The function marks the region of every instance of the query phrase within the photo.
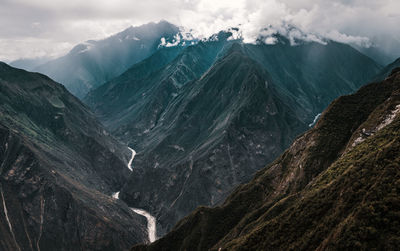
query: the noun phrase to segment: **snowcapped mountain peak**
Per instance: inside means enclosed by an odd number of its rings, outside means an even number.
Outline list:
[[[231,37],[230,35],[227,40],[241,40],[242,38],[242,32],[239,28],[233,27],[234,28],[230,28],[229,27],[228,32],[231,33]]]
[[[278,43],[282,43],[284,44],[288,42],[292,46],[294,46],[309,42],[314,42],[326,45],[329,40],[320,35],[312,33],[308,33],[293,25],[288,23],[284,23],[278,26],[274,26],[270,25],[260,31],[256,40],[256,41],[252,43],[264,43],[268,45],[273,45]]]
[[[198,39],[193,36],[192,31],[191,29],[187,29],[182,26],[180,27],[179,28],[179,32],[177,33],[172,37],[163,37],[160,39],[160,43],[157,48],[165,47],[184,46],[192,45],[198,42]]]
[[[294,46],[309,42],[316,42],[321,44],[326,45],[329,40],[320,35],[312,33],[307,33],[303,31],[299,28],[293,25],[289,24],[285,24],[278,26],[274,26],[270,25],[258,32],[254,39],[249,39],[250,35],[249,36],[248,31],[240,27],[232,27],[214,34],[207,38],[201,40],[205,42],[209,41],[232,40],[240,41],[244,43],[253,44],[262,44],[273,45],[279,43],[285,44],[287,43]]]

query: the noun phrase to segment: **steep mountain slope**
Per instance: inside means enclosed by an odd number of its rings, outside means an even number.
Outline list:
[[[121,198],[133,206],[146,209],[156,216],[158,221],[158,233],[162,234],[169,229],[182,217],[199,205],[214,205],[220,202],[233,187],[248,180],[258,170],[278,156],[298,134],[306,130],[316,116],[336,97],[354,91],[379,71],[380,66],[369,58],[347,45],[331,42],[325,44],[302,42],[293,47],[285,37],[277,36],[280,42],[275,45],[252,45],[230,40],[230,32],[220,32],[217,37],[186,48],[166,48],[158,51],[147,59],[133,67],[123,74],[90,93],[85,99],[104,123],[117,137],[126,142],[138,152],[135,161],[135,169],[130,181],[121,191]],[[243,95],[259,101],[249,102]],[[228,52],[240,55],[231,58]]]
[[[163,37],[170,41],[179,31],[177,27],[165,21],[157,23],[151,23],[136,27],[131,27],[121,32],[106,39],[97,41],[90,40],[85,43],[77,45],[66,55],[51,61],[34,69],[34,70],[45,74],[66,86],[68,90],[79,98],[83,98],[89,90],[100,85],[109,80],[121,74],[131,66],[154,53],[157,49]]]
[[[183,86],[189,82],[199,78],[206,72],[225,49],[233,41],[227,41],[229,33],[221,32],[214,41],[200,42],[194,46],[184,47],[172,47],[160,49],[154,54],[148,58],[132,67],[122,75],[112,80],[95,90],[90,92],[84,100],[97,114],[105,125],[117,136],[130,144],[135,146],[135,150],[141,151],[148,132],[157,124],[160,117],[170,103],[178,94]]]
[[[372,249],[395,250],[399,246],[400,178],[400,132],[400,68],[382,83],[373,83],[362,88],[355,94],[338,98],[328,107],[315,127],[296,139],[288,150],[272,163],[257,173],[252,181],[237,188],[222,205],[214,208],[200,207],[190,215],[179,222],[169,234],[149,246],[138,245],[131,250],[360,250]]]
[[[226,56],[220,59],[200,80],[186,84],[181,94],[174,99],[161,116],[151,133],[147,134],[143,152],[138,155],[135,161],[135,168],[129,181],[121,190],[121,197],[130,204],[156,212],[159,224],[159,233],[162,233],[189,212],[199,205],[219,203],[234,185],[247,181],[254,172],[265,163],[277,156],[292,139],[306,128],[307,124],[299,119],[292,107],[296,106],[295,102],[279,93],[268,74],[254,61],[244,55],[240,46],[236,45],[229,50]]]
[[[246,53],[252,58],[264,66],[270,73],[275,82],[290,95],[296,98],[303,108],[310,111],[314,114],[319,113],[328,106],[331,101],[341,95],[353,92],[368,81],[381,70],[381,66],[368,57],[362,54],[348,45],[330,41],[325,45],[313,42],[302,42],[295,46],[291,46],[289,41],[285,37],[277,36],[279,43],[272,46],[264,44],[256,45],[245,45]]]
[[[247,181],[255,172],[274,159],[290,144],[296,135],[306,130],[316,116],[336,97],[354,91],[379,71],[380,66],[369,58],[347,45],[331,42],[325,44],[302,42],[293,47],[285,37],[277,36],[280,42],[275,45],[251,45],[229,40],[230,32],[221,32],[216,38],[182,49],[161,50],[115,79],[88,94],[85,100],[95,111],[104,123],[117,137],[126,142],[138,152],[135,162],[136,170],[130,181],[122,190],[121,197],[130,204],[148,210],[158,218],[160,234],[168,230],[182,217],[199,205],[216,205],[239,183]],[[254,104],[246,99],[242,96],[254,98]],[[232,58],[227,52],[237,55]]]
[[[54,82],[46,76],[13,68],[0,62],[0,201],[0,250],[123,250],[135,243],[141,242],[147,239],[143,219],[135,214],[123,203],[119,202],[107,195],[118,190],[125,181],[130,172],[126,166],[127,160],[130,156],[130,151],[111,137],[82,103],[73,96],[61,85]]]
[[[385,67],[374,77],[374,81],[381,81],[385,79],[385,78],[389,76],[392,71],[397,68],[400,67],[400,58],[398,58],[398,59],[391,63]]]

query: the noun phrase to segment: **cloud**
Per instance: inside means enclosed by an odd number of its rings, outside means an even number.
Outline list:
[[[341,33],[336,30],[332,30],[328,32],[326,32],[324,33],[324,37],[329,39],[337,41],[343,43],[353,44],[364,47],[369,47],[373,44],[372,43],[368,37],[355,36],[351,36]]]
[[[195,36],[207,37],[221,30],[231,27],[240,27],[245,42],[254,42],[261,32],[265,32],[264,27],[270,27],[270,31],[275,30],[286,32],[293,38],[300,36],[313,41],[317,41],[324,37],[341,42],[352,43],[368,47],[371,43],[377,44],[389,52],[400,54],[400,2],[392,0],[280,0],[166,0],[162,1],[156,0],[139,1],[135,0],[71,0],[67,1],[55,0],[0,0],[0,60],[9,60],[47,55],[56,56],[64,54],[77,43],[91,39],[99,39],[109,36],[130,26],[164,19],[192,30]],[[296,27],[302,32],[294,30],[288,32],[287,26]],[[268,43],[275,42],[269,38]]]

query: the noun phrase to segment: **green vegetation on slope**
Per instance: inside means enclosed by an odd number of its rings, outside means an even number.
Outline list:
[[[395,250],[400,244],[400,121],[397,108],[400,103],[400,73],[394,73],[382,83],[373,83],[362,88],[355,94],[342,97],[334,101],[323,114],[316,127],[294,141],[290,148],[277,160],[259,172],[250,183],[240,186],[231,194],[222,206],[214,208],[201,207],[179,222],[168,235],[149,246],[137,245],[131,250],[364,250],[368,249],[385,250]]]

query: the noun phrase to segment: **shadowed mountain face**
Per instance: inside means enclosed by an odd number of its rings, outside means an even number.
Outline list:
[[[160,49],[153,55],[141,62],[135,65],[123,74],[88,94],[84,101],[91,106],[101,119],[105,125],[115,131],[117,135],[125,135],[128,130],[130,134],[139,135],[141,130],[151,129],[155,124],[170,101],[174,99],[178,94],[181,88],[187,83],[198,78],[211,67],[217,58],[231,42],[226,40],[227,33],[220,33],[220,41],[206,42],[200,42],[195,46],[191,46],[186,48],[180,47],[173,47]],[[136,140],[129,137],[124,139],[126,141]],[[137,142],[134,143],[137,149]],[[134,124],[130,123],[135,120]]]
[[[341,95],[353,92],[368,81],[380,70],[381,66],[369,58],[347,45],[331,41],[326,45],[315,43],[305,43],[295,46],[290,46],[287,38],[279,37],[280,42],[274,46],[262,45],[246,45],[245,50],[248,55],[265,67],[276,83],[282,89],[289,95],[293,96],[301,105],[305,109],[314,114],[322,112],[328,105],[331,101]]]
[[[398,59],[391,63],[385,67],[374,77],[374,81],[381,81],[388,77],[394,69],[399,68],[400,66],[400,58],[398,58]]]
[[[69,91],[79,98],[83,98],[87,93],[91,89],[99,86],[105,82],[121,74],[131,66],[149,56],[155,52],[160,44],[160,41],[163,36],[168,42],[180,31],[177,27],[165,21],[157,23],[151,23],[137,27],[131,27],[121,32],[106,39],[97,41],[91,40],[76,46],[66,55],[37,67],[34,70],[45,74],[66,86]]]
[[[46,76],[13,68],[0,62],[0,209],[0,250],[124,250],[133,244],[146,240],[145,227],[141,218],[137,216],[123,203],[119,202],[107,195],[120,189],[129,174],[126,164],[130,151],[111,137],[81,102],[73,96],[61,85],[54,82]]]
[[[322,115],[316,126],[294,141],[288,150],[273,162],[256,174],[252,181],[236,188],[222,205],[214,208],[200,207],[183,219],[163,238],[148,246],[142,245],[136,246],[131,250],[320,250],[344,250],[373,249],[396,250],[400,243],[399,209],[400,159],[400,75],[398,67],[384,82],[371,84],[363,87],[355,94],[341,97],[334,101]]]
[[[317,115],[337,96],[353,92],[379,71],[380,66],[370,59],[349,46],[333,42],[323,45],[316,43],[304,43],[292,46],[282,37],[277,45],[251,45],[226,40],[226,33],[225,38],[204,42],[185,48],[170,48],[159,51],[144,61],[134,66],[122,75],[90,93],[85,100],[95,111],[104,123],[117,137],[126,142],[137,151],[134,173],[121,192],[121,198],[133,206],[144,208],[157,216],[160,235],[168,230],[180,219],[199,205],[215,205],[222,201],[236,185],[248,181],[255,172],[274,159],[289,145],[296,136],[307,129]],[[153,68],[151,62],[160,62]]]

